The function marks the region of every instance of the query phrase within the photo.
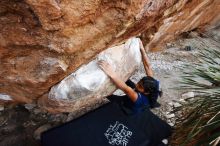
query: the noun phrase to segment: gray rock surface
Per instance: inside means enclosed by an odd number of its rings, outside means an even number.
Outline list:
[[[195,92],[188,92],[186,93],[185,93],[181,95],[182,97],[182,98],[186,99],[187,98],[191,98],[195,96],[194,93]]]

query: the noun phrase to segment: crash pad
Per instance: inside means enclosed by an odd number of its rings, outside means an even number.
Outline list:
[[[169,137],[171,133],[171,128],[166,122],[162,120],[154,114],[148,109],[146,109],[142,112],[135,114],[129,114],[125,113],[120,106],[120,105],[114,102],[111,102],[79,118],[59,126],[51,129],[45,132],[41,136],[41,140],[42,146],[158,146],[162,144],[162,140]]]

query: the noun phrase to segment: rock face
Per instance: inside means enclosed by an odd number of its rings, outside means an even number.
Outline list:
[[[109,47],[122,42],[133,36],[143,33],[142,37],[145,43],[147,48],[154,50],[159,48],[160,45],[167,41],[170,41],[183,32],[198,28],[203,29],[214,26],[219,22],[220,4],[220,0],[120,0],[47,0],[1,0],[0,3],[0,102],[9,102],[30,103],[40,98],[49,91],[51,87],[73,72],[82,65],[94,59],[97,54]]]
[[[102,52],[98,55],[96,59],[87,64],[83,66],[60,82],[59,84],[55,86],[50,90],[49,95],[44,96],[44,98],[40,98],[39,104],[49,111],[54,112],[75,112],[80,109],[89,105],[93,105],[100,100],[103,100],[103,98],[113,93],[117,89],[115,85],[111,81],[109,77],[98,67],[97,62],[99,60],[104,60],[111,64],[117,74],[121,77],[123,81],[126,81],[139,67],[141,63],[141,56],[140,51],[139,42],[137,38],[132,38],[134,39],[130,39],[124,44],[110,48]]]
[[[163,12],[163,16],[160,19],[159,23],[150,29],[147,30],[143,33],[144,39],[147,43],[146,47],[151,50],[161,50],[161,45],[176,38],[181,34],[184,32],[186,32],[197,29],[199,31],[204,31],[205,28],[211,28],[220,25],[220,1],[218,0],[190,0],[192,1],[186,0],[179,0],[176,4],[172,6]]]

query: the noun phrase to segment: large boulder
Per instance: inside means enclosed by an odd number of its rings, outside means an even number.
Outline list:
[[[138,69],[141,64],[141,56],[139,42],[137,38],[132,38],[134,39],[130,39],[124,44],[110,48],[100,53],[97,58],[87,64],[82,66],[76,71],[64,79],[58,84],[52,87],[48,95],[46,95],[42,98],[40,98],[39,102],[41,106],[51,112],[75,112],[80,109],[88,107],[89,105],[93,105],[101,100],[105,100],[103,98],[113,93],[117,89],[108,76],[101,70],[97,64],[97,60],[104,60],[111,64],[114,70],[124,82]]]
[[[1,0],[0,3],[0,101],[5,102],[30,103],[40,98],[44,95],[49,92],[50,88],[83,65],[95,58],[98,53],[110,47],[126,41],[130,37],[138,35],[141,33],[147,48],[154,50],[159,48],[162,44],[175,38],[183,32],[189,31],[199,27],[202,30],[210,26],[214,26],[219,22],[220,4],[220,0],[119,0],[26,0]]]

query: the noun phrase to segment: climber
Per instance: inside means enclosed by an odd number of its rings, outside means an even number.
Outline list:
[[[113,71],[111,65],[104,61],[99,61],[98,63],[100,67],[111,79],[115,84],[115,85],[127,94],[124,96],[118,96],[112,95],[107,97],[111,102],[77,119],[71,121],[63,125],[50,130],[44,133],[41,138],[42,142],[44,146],[59,146],[61,145],[70,146],[74,145],[79,146],[89,146],[93,145],[104,146],[117,145],[138,146],[142,145],[147,146],[165,146],[162,140],[168,138],[171,134],[172,130],[169,124],[168,124],[153,113],[151,112],[150,108],[156,107],[158,96],[162,94],[159,90],[159,82],[153,78],[153,73],[141,42],[139,42],[141,47],[140,49],[144,66],[147,76],[142,78],[136,85],[129,80],[125,83],[120,79],[116,72]]]
[[[125,83],[123,82],[117,74],[112,68],[111,65],[104,61],[99,61],[98,64],[101,69],[106,73],[117,87],[123,91],[126,95],[127,96],[120,96],[112,95],[108,97],[109,100],[123,103],[123,105],[135,113],[139,112],[146,108],[152,108],[157,107],[160,105],[157,101],[158,97],[162,95],[162,91],[159,90],[159,81],[153,78],[153,72],[150,65],[149,60],[145,52],[142,42],[139,39],[140,50],[145,71],[147,76],[142,78],[136,85],[131,81],[129,80]]]

